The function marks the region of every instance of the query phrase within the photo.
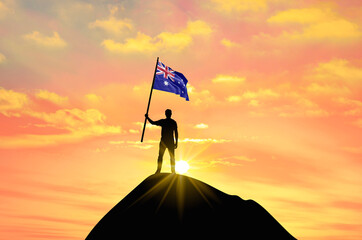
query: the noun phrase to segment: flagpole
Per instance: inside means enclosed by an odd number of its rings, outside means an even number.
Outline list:
[[[159,58],[158,56],[157,59],[154,73],[153,78],[153,79],[150,92],[147,108],[146,113],[147,116],[149,112],[150,103],[152,95],[154,84],[156,72],[158,64]],[[142,133],[141,142],[143,142],[144,135],[147,121],[147,118],[145,117],[143,129]]]

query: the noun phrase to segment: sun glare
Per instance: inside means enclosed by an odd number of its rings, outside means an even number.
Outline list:
[[[183,160],[179,160],[181,161],[176,161],[176,167],[175,165],[176,171],[177,173],[182,174],[186,173],[189,169],[190,168],[189,164],[185,161]]]

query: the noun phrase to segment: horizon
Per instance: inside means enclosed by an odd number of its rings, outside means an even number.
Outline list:
[[[143,143],[140,142],[149,93],[157,57],[167,66],[187,77],[188,101],[175,94],[154,90],[148,116],[154,120],[164,118],[164,109],[172,109],[172,117],[178,123],[179,143],[175,153],[176,161],[186,161],[189,167],[184,174],[204,182],[226,193],[258,202],[296,238],[308,240],[356,240],[361,238],[362,166],[362,61],[360,48],[362,41],[362,3],[356,0],[348,1],[283,1],[252,0],[170,1],[89,1],[77,0],[52,1],[0,0],[0,179],[3,184],[0,190],[0,239],[83,239],[100,219],[142,181],[156,170],[161,128],[147,124]],[[166,151],[161,172],[170,172],[169,155]]]

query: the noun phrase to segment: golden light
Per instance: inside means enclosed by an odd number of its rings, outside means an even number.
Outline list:
[[[176,165],[175,168],[177,173],[182,174],[186,173],[189,169],[190,168],[189,164],[185,161],[183,160],[179,160],[181,161],[176,161]]]

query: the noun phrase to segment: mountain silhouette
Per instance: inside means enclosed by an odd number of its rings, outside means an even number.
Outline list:
[[[234,239],[295,239],[261,206],[253,200],[244,200],[237,196],[229,195],[220,191],[213,187],[193,178],[182,175],[161,173],[149,176],[106,214],[87,236],[86,240],[133,239],[139,239],[143,238],[152,239],[187,238],[194,239],[198,238],[203,239],[209,238]]]

